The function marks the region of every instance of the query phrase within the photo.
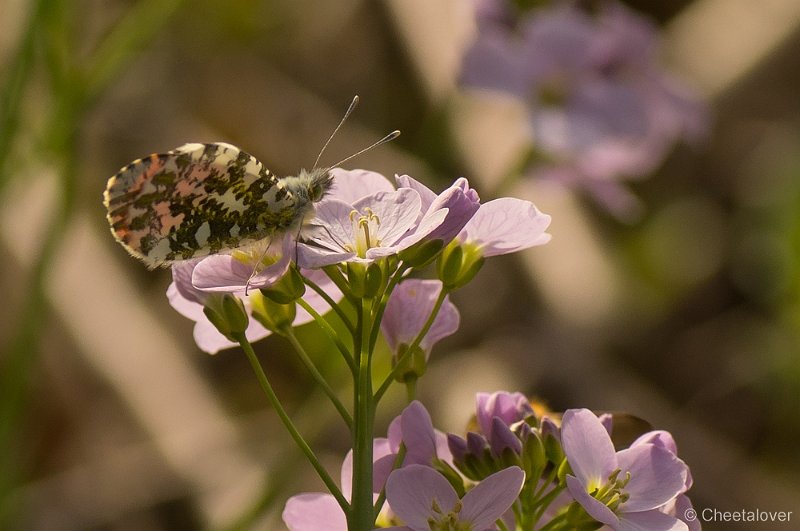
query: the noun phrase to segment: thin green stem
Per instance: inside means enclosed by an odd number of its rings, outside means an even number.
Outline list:
[[[403,277],[407,269],[406,267],[401,265],[392,276],[388,284],[380,298],[370,334],[369,347],[372,352],[374,349],[380,329],[380,324],[388,301],[394,289]]]
[[[447,295],[447,290],[442,289],[428,318],[425,324],[415,339],[405,352],[396,362],[393,368],[386,377],[376,392],[373,400],[377,406],[382,397],[388,389],[392,382],[404,365],[407,360],[418,346],[430,329]]]
[[[350,352],[338,337],[338,335],[331,325],[308,303],[302,299],[298,299],[297,303],[313,317],[314,317],[315,321],[323,330],[329,338],[336,346],[342,355],[351,372],[355,375],[356,369],[355,363]]]
[[[407,402],[410,403],[415,400],[416,396],[417,382],[417,378],[416,377],[405,380],[406,389],[407,397]]]
[[[288,328],[288,330],[283,334],[292,345],[297,355],[315,380],[331,401],[347,425],[349,429],[353,429],[353,420],[350,414],[339,399],[335,392],[330,386],[308,355],[304,348],[297,338],[292,328]]]
[[[358,314],[359,318],[357,330],[361,334],[357,341],[359,348],[357,352],[358,372],[354,388],[355,416],[355,423],[353,451],[353,486],[351,511],[348,515],[348,530],[353,531],[371,531],[374,526],[374,520],[372,492],[373,458],[373,428],[375,411],[372,394],[371,353],[369,349],[369,336],[372,325],[370,299],[362,299]]]
[[[335,300],[317,284],[304,276],[303,277],[304,282],[313,290],[323,298],[336,314],[351,334],[355,333],[354,325],[345,312]]]
[[[347,280],[337,266],[331,265],[323,268],[323,270],[331,280],[340,290],[349,301],[357,308],[361,305],[358,305],[359,299],[353,296]]]
[[[312,450],[299,432],[286,412],[274,391],[249,341],[243,332],[234,336],[241,346],[249,360],[261,387],[264,393],[292,438],[299,447],[328,489],[346,514],[351,508],[339,488],[321,464]]]

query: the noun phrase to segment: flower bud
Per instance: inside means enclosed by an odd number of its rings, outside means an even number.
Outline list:
[[[302,276],[296,268],[292,267],[287,272],[278,282],[260,290],[263,295],[272,301],[279,304],[286,304],[293,303],[305,294],[305,284]]]
[[[276,302],[270,298],[263,296],[259,292],[251,295],[252,313],[253,317],[266,328],[275,333],[284,334],[287,329],[291,328],[296,316],[296,304],[292,302],[288,304],[283,304]]]
[[[216,327],[218,331],[228,339],[235,342],[238,340],[236,336],[244,333],[249,323],[249,319],[242,300],[235,296],[229,293],[223,294],[213,294],[207,298],[203,310],[204,313],[211,323]]]
[[[525,472],[527,477],[540,477],[547,463],[544,445],[541,438],[538,433],[524,423],[520,425],[528,429],[522,429],[521,434],[521,438],[523,441],[523,451],[521,456],[523,465],[522,467]]]
[[[439,278],[443,283],[446,289],[451,290],[459,288],[470,282],[481,268],[485,260],[478,247],[469,245],[462,245],[457,242],[453,242],[443,251],[439,258],[438,271]]]

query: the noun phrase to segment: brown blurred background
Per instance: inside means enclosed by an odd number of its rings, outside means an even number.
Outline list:
[[[466,175],[486,200],[492,198],[499,177],[519,146],[519,108],[457,88],[458,61],[473,29],[466,0],[120,1],[2,0],[0,7],[0,225],[0,347],[0,496],[11,529],[59,530],[240,528],[279,529],[283,501],[294,492],[323,489],[268,408],[243,354],[236,348],[211,357],[199,351],[192,341],[192,324],[169,308],[164,293],[170,279],[167,271],[148,272],[118,246],[108,232],[101,196],[107,178],[134,158],[192,141],[228,141],[248,150],[281,176],[309,166],[355,93],[362,105],[332,143],[322,163],[338,160],[397,128],[401,138],[351,163],[389,175],[407,173],[437,190]],[[706,524],[707,529],[797,529],[800,518],[800,104],[800,4],[794,0],[638,0],[625,2],[653,18],[664,30],[664,63],[707,97],[715,116],[709,140],[699,148],[678,147],[655,175],[630,185],[647,208],[639,221],[623,225],[581,194],[533,182],[520,182],[501,193],[530,199],[553,218],[550,245],[489,261],[475,281],[452,297],[462,314],[461,331],[438,346],[418,391],[440,429],[462,431],[476,391],[519,390],[543,400],[556,410],[576,407],[629,412],[673,433],[696,481],[690,494],[697,509],[795,511],[789,524]],[[282,339],[268,338],[255,345],[279,393],[334,475],[349,445],[346,432]],[[311,324],[300,330],[316,362],[344,388],[346,372]],[[403,404],[404,394],[391,392],[381,411],[379,435]]]

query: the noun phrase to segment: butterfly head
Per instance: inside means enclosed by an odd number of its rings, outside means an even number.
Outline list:
[[[301,179],[307,181],[307,188],[308,196],[311,202],[318,202],[325,196],[330,189],[333,183],[333,176],[328,168],[316,168],[310,171],[301,171]],[[305,179],[302,178],[305,173]]]

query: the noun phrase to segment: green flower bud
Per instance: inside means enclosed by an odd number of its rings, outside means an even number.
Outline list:
[[[302,276],[296,267],[292,267],[287,272],[279,281],[272,285],[261,289],[261,293],[266,297],[276,303],[283,304],[287,304],[292,303],[303,296],[305,292],[305,284]]]
[[[244,333],[249,323],[249,319],[242,300],[235,296],[229,293],[223,294],[214,294],[208,297],[204,306],[203,311],[206,316],[222,335],[234,342],[238,341],[236,336]]]
[[[472,280],[482,266],[485,259],[477,246],[462,245],[457,242],[452,242],[440,255],[438,267],[438,274],[439,278],[443,283],[446,289],[453,290],[462,287]]]
[[[547,462],[544,445],[537,431],[531,430],[524,441],[523,446],[522,457],[523,469],[526,473],[526,477],[540,477],[545,467]]]
[[[259,291],[250,296],[253,317],[266,328],[275,333],[284,334],[292,325],[296,316],[296,304],[292,302],[288,304],[282,304],[264,296]]]

